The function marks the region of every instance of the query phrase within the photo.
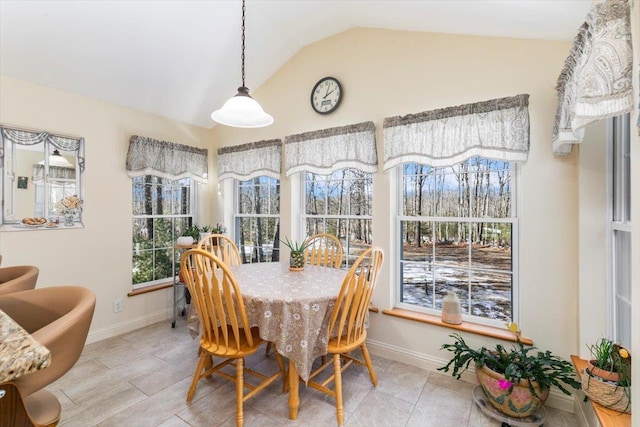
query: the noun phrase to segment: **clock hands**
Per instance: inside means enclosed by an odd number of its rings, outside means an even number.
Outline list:
[[[326,97],[335,91],[335,89],[332,90],[328,92],[324,95],[323,99],[328,98]]]

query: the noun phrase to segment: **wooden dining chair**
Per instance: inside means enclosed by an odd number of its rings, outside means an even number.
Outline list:
[[[335,235],[321,233],[309,237],[305,243],[308,245],[304,252],[305,263],[308,264],[334,268],[340,268],[343,257],[343,248],[339,239]]]
[[[377,247],[372,247],[361,254],[352,266],[344,279],[338,298],[331,313],[328,335],[328,354],[333,356],[331,360],[323,364],[310,374],[308,385],[331,396],[336,398],[336,410],[338,425],[342,427],[344,420],[344,412],[342,392],[342,372],[354,362],[367,367],[373,385],[377,388],[378,382],[366,345],[366,323],[369,305],[379,272],[383,262],[383,250]],[[322,382],[317,382],[312,379],[332,364],[334,373]],[[361,351],[364,361],[349,354],[358,347]],[[334,381],[334,389],[326,387]],[[341,359],[348,361],[341,367]]]
[[[198,247],[205,250],[219,258],[228,265],[238,265],[242,263],[238,248],[232,240],[223,234],[210,234],[203,238],[198,243]]]
[[[279,369],[276,373],[268,376],[244,366],[244,358],[255,353],[265,341],[260,337],[258,328],[249,324],[240,288],[228,267],[220,258],[202,249],[190,249],[181,257],[181,268],[193,271],[193,275],[187,275],[187,285],[192,296],[192,300],[196,305],[201,327],[200,356],[187,397],[187,403],[192,400],[199,381],[214,374],[221,376],[236,383],[236,426],[241,427],[244,419],[243,412],[243,403],[263,390],[285,372],[281,355],[276,355]],[[245,373],[260,379],[257,385],[244,381]],[[222,369],[229,365],[235,366],[235,375],[231,375]],[[216,365],[210,363],[212,356],[225,359]]]

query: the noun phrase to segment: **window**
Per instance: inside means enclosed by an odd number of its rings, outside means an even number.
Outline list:
[[[399,193],[401,199],[398,204],[399,256],[399,307],[436,314],[441,310],[442,300],[449,290],[455,291],[460,298],[464,317],[468,320],[497,325],[515,318],[514,307],[516,284],[514,262],[517,258],[516,248],[517,220],[515,209],[515,167],[513,163],[475,157],[450,167],[433,167],[422,164],[408,163],[402,166]]]
[[[621,343],[626,347],[631,347],[631,196],[630,151],[630,115],[613,117],[609,123],[609,180],[610,194],[609,203],[610,221],[609,226],[610,250],[608,262],[609,279],[612,298],[611,317],[613,340]]]
[[[179,267],[179,253],[174,260],[173,247],[177,238],[185,228],[193,224],[195,208],[194,185],[191,178],[172,180],[151,175],[132,177],[133,202],[132,276],[134,289],[163,282],[174,277]]]
[[[235,230],[236,242],[241,253],[243,263],[279,261],[279,218],[280,196],[280,180],[263,175],[246,181],[235,180],[236,186],[236,195]]]
[[[364,250],[371,246],[372,238],[372,174],[356,169],[340,169],[328,175],[305,173],[305,181],[304,216],[306,235],[310,236],[319,233],[327,233],[337,236],[341,241],[344,249],[343,268],[348,268]]]

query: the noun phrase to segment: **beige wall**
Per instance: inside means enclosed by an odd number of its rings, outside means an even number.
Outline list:
[[[411,113],[525,93],[530,93],[531,147],[528,161],[521,166],[519,175],[520,249],[520,309],[519,322],[525,335],[534,339],[536,345],[565,357],[578,351],[577,303],[578,263],[578,170],[575,152],[567,157],[554,157],[551,148],[551,133],[556,106],[555,82],[570,48],[570,43],[361,29],[356,29],[329,38],[303,49],[254,93],[264,109],[275,117],[275,124],[265,129],[249,131],[216,126],[213,131],[216,146],[234,145],[265,138],[283,137],[295,133],[373,120],[377,127],[379,159],[382,159],[382,123],[384,117]],[[369,334],[372,351],[430,368],[440,366],[448,355],[438,350],[452,330],[394,318],[380,313],[372,316]],[[394,287],[398,280],[393,267],[397,260],[391,237],[395,211],[392,173],[378,172],[374,178],[374,244],[382,246],[386,254],[385,266],[373,302],[382,309],[392,308]],[[309,104],[310,91],[317,80],[328,75],[338,77],[344,88],[344,100],[336,112],[325,116],[314,113]],[[298,178],[286,179],[283,175],[281,197],[282,229],[285,236],[293,233],[291,193]],[[495,340],[469,335],[470,343],[489,345]]]
[[[84,229],[63,229],[36,231],[0,232],[0,249],[4,266],[25,264],[36,265],[41,269],[37,287],[65,284],[76,284],[88,287],[96,293],[97,304],[89,341],[115,335],[155,321],[168,318],[172,297],[169,289],[133,297],[125,296],[131,289],[131,262],[132,202],[131,181],[124,170],[129,138],[135,134],[202,147],[211,146],[210,131],[92,99],[35,85],[6,76],[0,76],[0,122],[33,129],[83,136],[86,142],[86,168],[84,176]],[[210,218],[210,195],[213,184],[203,188],[204,204],[200,216]],[[122,313],[113,314],[112,300],[123,298],[124,306]]]

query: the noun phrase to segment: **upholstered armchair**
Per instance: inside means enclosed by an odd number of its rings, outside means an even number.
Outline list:
[[[71,369],[78,359],[84,347],[95,308],[95,295],[88,289],[76,286],[58,286],[17,292],[0,296],[0,310],[2,310],[51,352],[51,363],[47,368],[25,375],[12,381],[18,390],[32,424],[38,426],[54,426],[59,422],[62,407],[56,397],[44,388],[62,376]],[[10,418],[11,414],[1,414],[0,425],[5,416]]]
[[[27,290],[34,289],[36,284],[39,273],[38,267],[32,266],[12,266],[0,268],[0,295]]]

